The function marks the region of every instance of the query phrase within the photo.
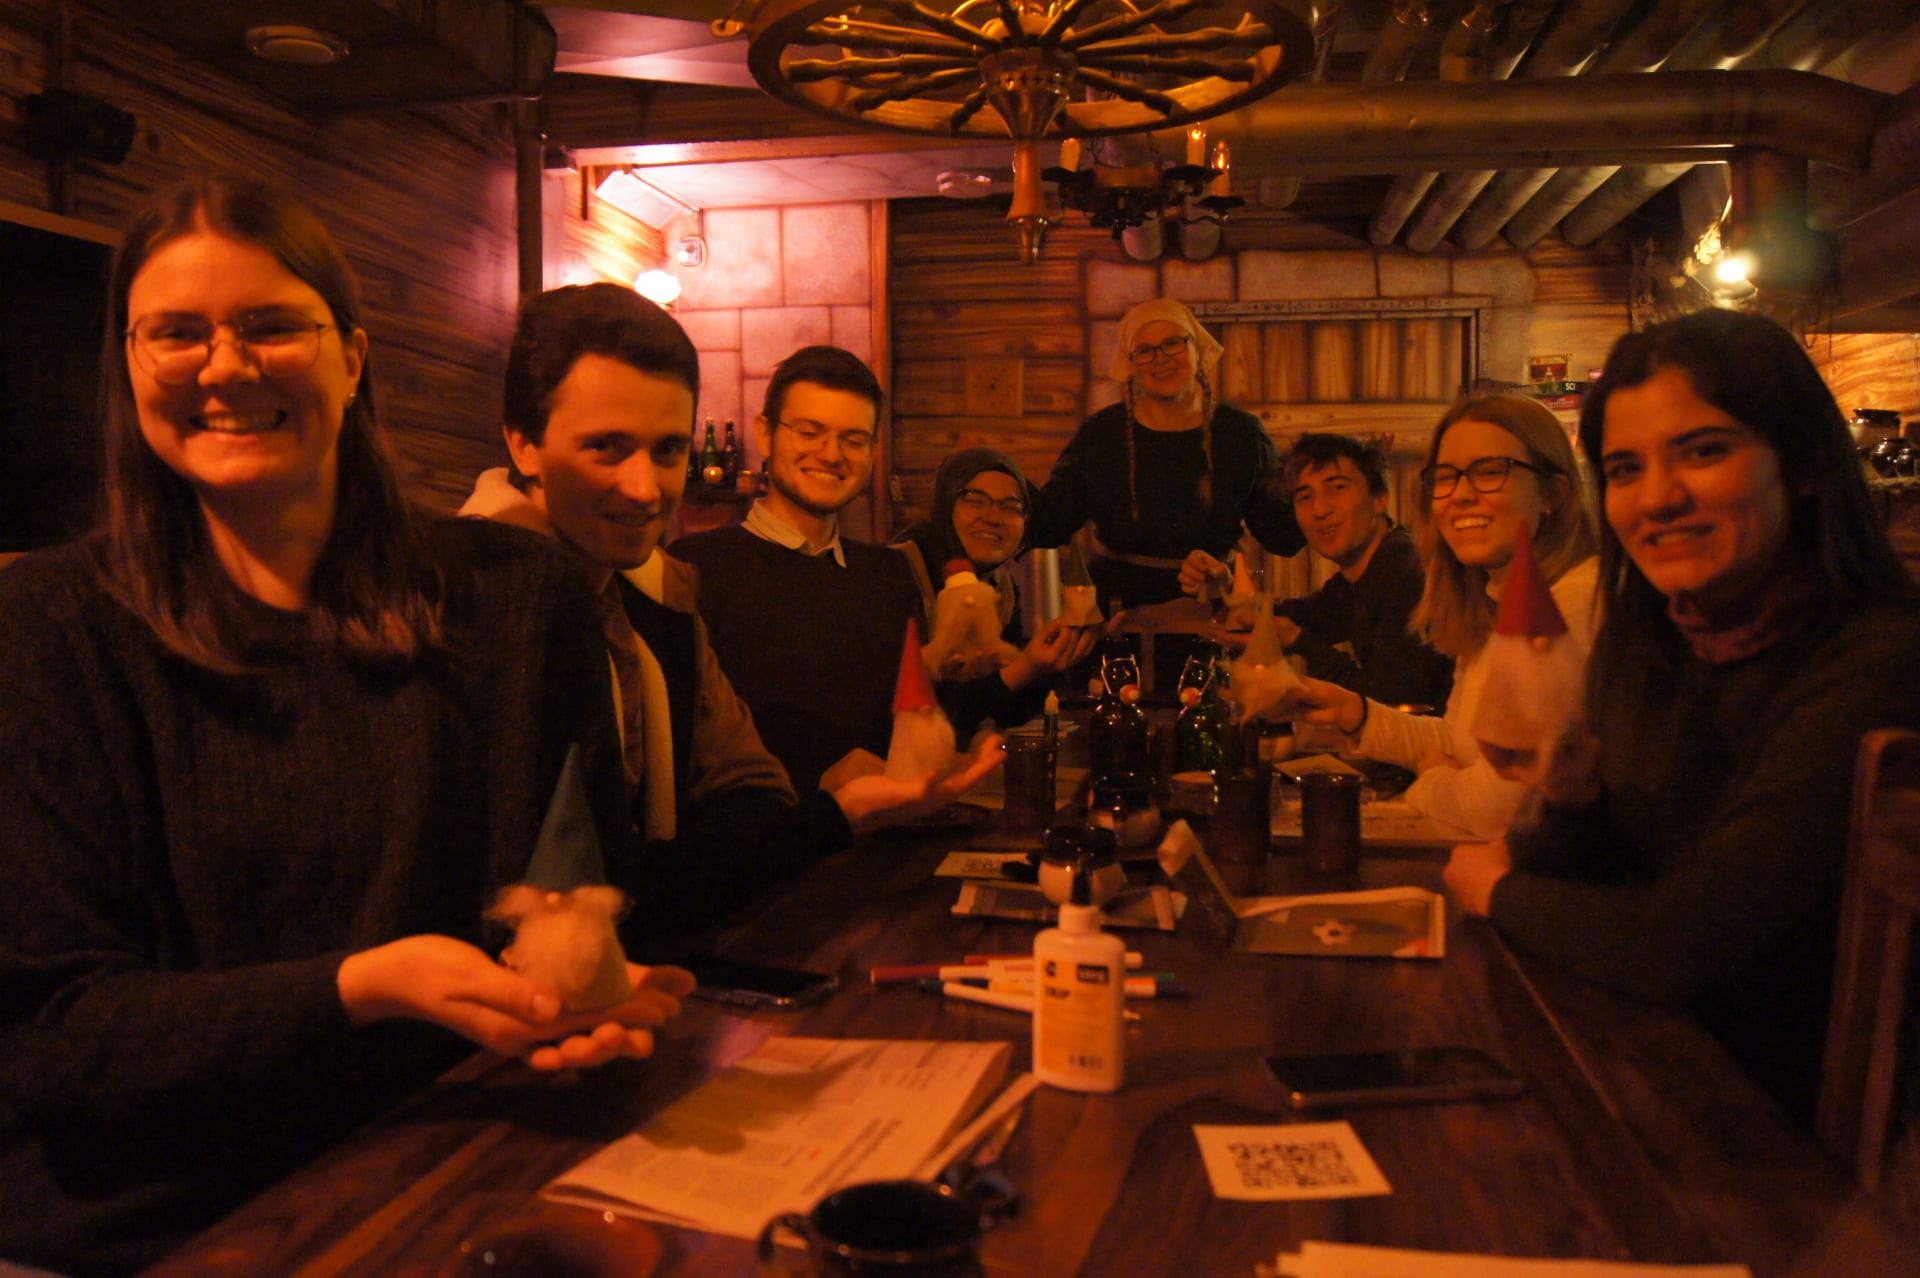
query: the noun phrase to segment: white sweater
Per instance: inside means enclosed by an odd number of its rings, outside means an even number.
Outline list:
[[[1365,725],[1356,746],[1359,755],[1415,769],[1436,752],[1450,757],[1457,766],[1436,765],[1421,772],[1404,796],[1418,810],[1466,830],[1478,840],[1501,838],[1529,789],[1526,785],[1501,778],[1484,758],[1468,728],[1488,677],[1484,650],[1456,663],[1453,685],[1444,718],[1411,715],[1370,701]],[[1584,661],[1599,621],[1595,600],[1598,577],[1598,558],[1589,558],[1568,569],[1549,589],[1568,627],[1568,638],[1578,643]]]

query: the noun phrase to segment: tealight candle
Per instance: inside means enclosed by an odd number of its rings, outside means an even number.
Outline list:
[[[724,468],[719,465],[710,465],[703,468],[702,475],[703,482],[708,485],[716,486],[723,484],[725,475]]]

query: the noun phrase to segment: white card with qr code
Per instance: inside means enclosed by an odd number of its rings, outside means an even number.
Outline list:
[[[1391,1188],[1348,1122],[1257,1126],[1194,1126],[1194,1131],[1216,1198],[1255,1201],[1340,1198],[1391,1194]]]

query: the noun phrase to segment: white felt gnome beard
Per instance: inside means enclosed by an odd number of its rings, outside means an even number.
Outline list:
[[[967,560],[957,559],[947,564],[946,583],[936,598],[933,636],[926,654],[927,664],[945,680],[969,680],[992,674],[1019,655],[1019,650],[1001,639],[998,591],[980,579]]]
[[[943,775],[951,768],[956,754],[956,737],[952,725],[934,697],[932,684],[923,661],[917,621],[909,619],[896,683],[893,729],[884,774],[897,780],[918,781],[931,774]]]
[[[1503,592],[1498,620],[1481,658],[1487,671],[1486,683],[1469,726],[1484,755],[1504,778],[1532,783],[1541,781],[1554,747],[1578,723],[1584,684],[1585,654],[1575,643],[1532,554],[1529,531],[1522,525]]]
[[[623,1001],[633,994],[623,951],[614,924],[626,907],[625,897],[616,887],[586,886],[564,891],[545,890],[525,883],[503,889],[487,916],[515,927],[515,941],[500,954],[504,965],[557,994],[568,1012],[595,1011]]]

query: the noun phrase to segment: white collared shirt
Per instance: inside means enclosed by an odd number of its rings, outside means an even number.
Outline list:
[[[829,519],[826,539],[818,543],[811,542],[797,529],[770,508],[763,498],[753,503],[742,525],[748,532],[762,539],[814,557],[831,553],[838,566],[847,567],[841,544],[836,516]]]

